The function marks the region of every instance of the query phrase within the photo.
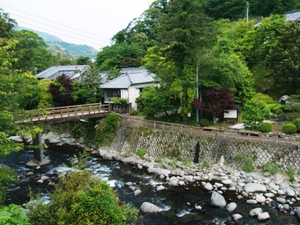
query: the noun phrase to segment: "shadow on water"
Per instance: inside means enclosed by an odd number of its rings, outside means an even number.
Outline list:
[[[236,210],[232,213],[227,212],[225,208],[218,208],[210,206],[210,200],[211,194],[205,190],[200,186],[189,186],[171,187],[165,186],[166,190],[156,191],[156,186],[163,185],[163,181],[159,180],[153,175],[147,173],[145,169],[140,169],[134,166],[115,161],[109,161],[98,158],[92,157],[89,164],[89,168],[95,175],[104,180],[115,190],[121,201],[131,204],[139,209],[143,202],[149,202],[158,206],[162,210],[156,214],[146,214],[140,211],[137,225],[204,225],[231,225],[235,224],[240,225],[255,225],[259,224],[264,225],[285,225],[300,224],[297,218],[276,210],[271,205],[251,205],[246,203],[246,199],[237,200],[234,192],[225,192],[224,196],[227,202],[236,202],[238,206]],[[77,153],[66,151],[47,150],[44,154],[46,158],[51,160],[50,164],[39,167],[26,167],[25,163],[29,161],[33,158],[33,151],[23,151],[12,154],[0,160],[0,163],[14,168],[17,172],[20,183],[11,187],[10,197],[6,204],[13,203],[21,205],[29,201],[28,193],[42,193],[46,196],[49,191],[53,191],[53,186],[48,182],[57,182],[58,178],[58,171],[61,173],[71,169],[70,159]],[[259,206],[266,212],[270,214],[271,219],[263,222],[258,222],[257,218],[253,218],[249,217],[250,210]],[[135,189],[141,189],[141,194],[135,196],[132,190],[125,184],[131,181]],[[232,222],[232,217],[233,213],[238,213],[242,215],[243,219],[236,223]],[[36,182],[43,176],[51,178],[43,183]],[[201,211],[195,209],[195,204],[202,207]]]

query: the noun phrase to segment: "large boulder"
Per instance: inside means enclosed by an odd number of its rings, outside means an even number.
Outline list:
[[[267,190],[266,186],[262,184],[254,183],[248,183],[244,186],[243,190],[247,192],[247,193],[260,192],[266,192]]]
[[[144,202],[141,206],[140,208],[143,212],[148,213],[158,213],[160,210],[161,209],[157,206],[153,204],[148,202]]]

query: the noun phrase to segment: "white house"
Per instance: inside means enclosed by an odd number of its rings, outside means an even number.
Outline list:
[[[149,72],[144,68],[124,68],[120,71],[122,75],[99,86],[104,90],[104,103],[111,103],[111,98],[121,98],[128,99],[129,103],[130,103],[133,110],[137,110],[136,98],[138,98],[144,87],[151,86],[156,86],[157,84],[154,78],[155,74]]]

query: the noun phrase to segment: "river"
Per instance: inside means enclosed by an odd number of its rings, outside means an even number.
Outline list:
[[[245,203],[246,200],[237,200],[233,192],[226,192],[224,196],[227,202],[236,202],[239,207],[232,213],[228,213],[225,208],[218,208],[210,206],[210,193],[199,186],[192,186],[168,187],[164,190],[160,191],[156,191],[156,187],[162,183],[162,181],[147,173],[147,171],[118,161],[109,161],[94,157],[90,157],[88,168],[98,177],[108,182],[111,187],[115,189],[121,201],[131,204],[139,209],[143,202],[150,202],[160,207],[162,212],[155,214],[146,214],[140,211],[137,225],[195,225],[229,225],[233,224],[246,225],[266,224],[279,225],[285,225],[300,224],[296,217],[277,211],[273,205],[250,205]],[[28,193],[40,193],[47,198],[47,192],[53,191],[53,186],[49,184],[49,180],[45,180],[42,184],[37,182],[42,176],[46,176],[54,181],[58,181],[58,173],[64,173],[71,169],[70,159],[74,156],[74,152],[57,150],[48,150],[44,152],[45,158],[51,159],[50,163],[39,168],[33,167],[28,167],[24,164],[33,158],[33,152],[28,150],[14,153],[0,160],[0,162],[15,169],[20,180],[20,183],[11,187],[10,195],[7,204],[12,203],[21,205],[29,201]],[[251,209],[259,207],[270,214],[271,219],[263,222],[258,222],[257,218],[252,218],[248,215]],[[128,182],[134,183],[136,188],[141,190],[141,194],[134,196],[133,191],[125,184]],[[235,224],[232,220],[232,214],[237,212],[244,217]],[[203,206],[201,212],[195,209],[195,204]]]

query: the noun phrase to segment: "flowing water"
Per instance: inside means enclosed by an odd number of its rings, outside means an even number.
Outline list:
[[[166,187],[166,189],[161,191],[156,191],[156,187],[162,184],[162,181],[147,173],[146,170],[142,169],[116,161],[109,161],[98,158],[91,157],[88,169],[90,169],[95,175],[104,180],[116,191],[121,201],[131,204],[139,209],[143,202],[150,202],[160,207],[161,211],[156,214],[146,214],[140,211],[137,225],[170,225],[174,224],[187,225],[229,225],[233,224],[248,225],[260,224],[285,225],[300,224],[299,220],[296,217],[277,211],[274,206],[268,205],[250,205],[245,203],[246,199],[242,200],[237,200],[233,192],[227,192],[223,195],[228,203],[232,201],[236,202],[238,206],[234,213],[239,213],[244,217],[238,223],[234,223],[231,218],[233,213],[227,212],[225,208],[210,207],[210,193],[204,190],[203,187],[195,186]],[[0,160],[1,163],[16,169],[20,183],[11,187],[10,197],[7,203],[13,203],[21,205],[29,201],[28,193],[42,193],[47,200],[47,192],[52,191],[53,188],[47,180],[42,184],[36,183],[41,176],[45,175],[54,181],[58,180],[58,172],[63,173],[71,169],[70,160],[75,153],[58,150],[47,150],[44,157],[51,160],[50,164],[35,168],[26,167],[25,163],[29,161],[33,158],[33,151],[22,151],[11,155]],[[249,215],[250,210],[257,207],[260,207],[270,214],[271,219],[263,222],[258,222],[257,218],[250,218]],[[134,196],[133,191],[126,185],[126,181],[134,183],[136,188],[141,190],[141,194]],[[195,204],[203,206],[201,211],[195,209]]]

